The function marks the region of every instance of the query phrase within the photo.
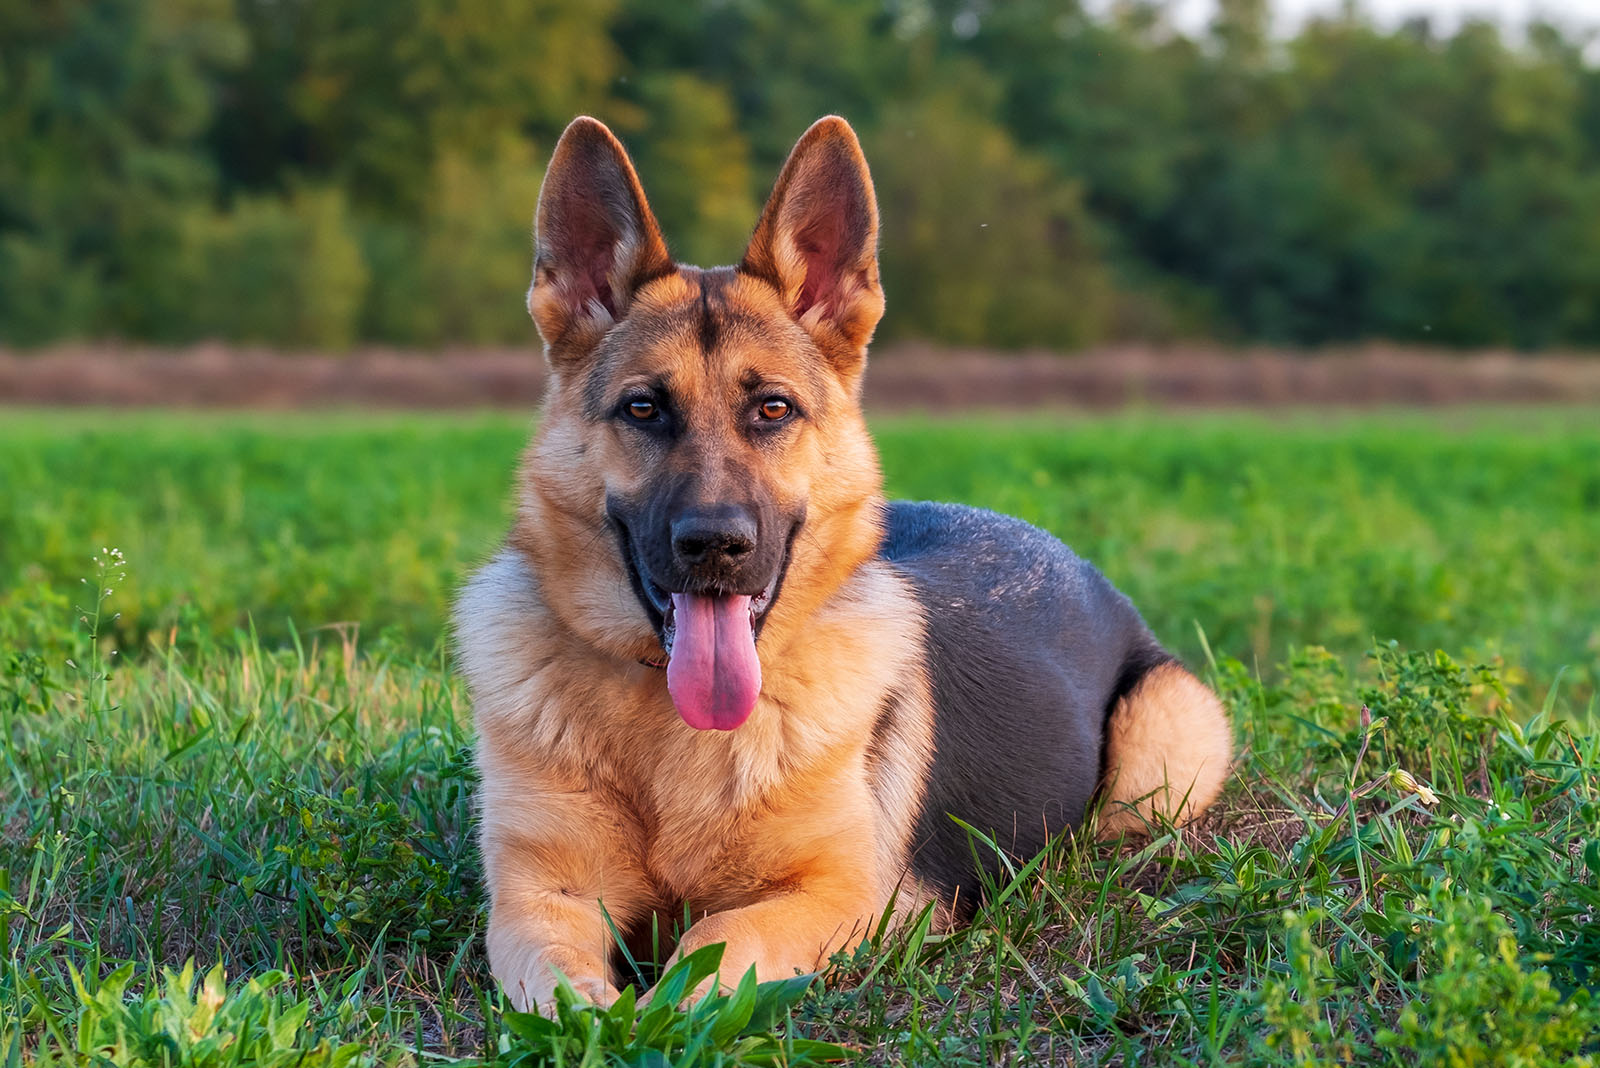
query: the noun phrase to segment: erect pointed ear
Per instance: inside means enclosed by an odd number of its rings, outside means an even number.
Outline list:
[[[852,377],[861,369],[867,344],[885,308],[877,265],[878,214],[870,175],[856,135],[844,119],[833,115],[817,121],[797,143],[784,166],[740,264],[741,271],[772,283],[789,310],[843,376]]]
[[[534,275],[527,302],[554,366],[588,355],[612,325],[624,317],[639,287],[675,269],[634,169],[623,146],[603,123],[586,116],[575,119],[560,137],[541,187],[536,217]]]

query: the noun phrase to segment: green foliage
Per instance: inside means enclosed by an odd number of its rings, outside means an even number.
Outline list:
[[[540,166],[565,122],[583,110],[605,117],[630,143],[674,250],[701,263],[734,261],[785,151],[817,115],[841,111],[863,131],[881,180],[889,334],[991,345],[1076,347],[1109,337],[1325,342],[1378,337],[1451,345],[1582,346],[1600,342],[1600,74],[1582,33],[1537,23],[1514,35],[1471,20],[1445,38],[1417,25],[1382,30],[1354,7],[1274,39],[1267,0],[1231,0],[1204,34],[1174,33],[1158,4],[1116,4],[1100,14],[1073,0],[767,3],[539,0],[238,0],[0,0],[0,343],[30,345],[95,334],[161,340],[211,336],[284,345],[510,343],[532,338],[520,301],[528,280],[527,233]]]
[[[1263,1022],[1265,1026],[1264,1043],[1268,1050],[1283,1052],[1283,1062],[1301,1068],[1323,1068],[1342,1062],[1323,1057],[1321,1051],[1330,1049],[1335,1041],[1332,1028],[1323,1013],[1323,1005],[1333,989],[1333,971],[1327,950],[1314,944],[1312,926],[1320,917],[1307,917],[1293,911],[1286,911],[1283,917],[1285,935],[1284,960],[1287,975],[1264,980],[1259,995]]]
[[[99,312],[98,279],[92,264],[71,259],[60,236],[33,237],[17,231],[0,234],[0,324],[4,324],[5,339],[20,344],[37,344],[64,337],[82,337],[94,333]]]
[[[358,1043],[334,1044],[326,1038],[318,1040],[307,1033],[308,1001],[290,1001],[282,992],[287,976],[271,970],[229,990],[221,963],[214,966],[197,985],[192,961],[176,973],[163,968],[161,983],[149,983],[143,991],[129,990],[135,968],[125,964],[96,983],[73,976],[79,1006],[75,1020],[66,1023],[67,1035],[52,1035],[61,1045],[46,1041],[35,1062],[40,1066],[97,1064],[126,1068],[343,1068],[371,1064],[373,1060]]]
[[[1381,752],[1394,762],[1430,776],[1444,763],[1444,756],[1436,751],[1436,746],[1494,731],[1504,723],[1503,716],[1486,716],[1468,704],[1477,693],[1503,700],[1507,694],[1494,671],[1483,666],[1470,673],[1441,651],[1430,656],[1415,652],[1401,653],[1393,642],[1375,651],[1381,686],[1363,692],[1363,701],[1384,724]]]
[[[434,162],[425,208],[417,226],[371,221],[365,226],[366,254],[374,269],[362,326],[365,336],[396,342],[436,344],[454,340],[481,343],[520,343],[527,339],[528,317],[524,302],[532,258],[532,219],[543,169],[530,144],[524,139],[508,137],[484,154],[443,151]]]
[[[553,134],[579,109],[598,107],[619,60],[606,32],[612,1],[529,0],[511,6],[487,0],[343,0],[337,3],[244,0],[236,5],[238,22],[250,41],[252,61],[227,76],[213,133],[216,161],[226,181],[235,188],[274,189],[293,176],[332,182],[345,191],[352,202],[382,218],[415,220],[427,210],[434,165],[445,156],[494,157],[503,142],[532,130]],[[501,224],[516,230],[532,214],[531,202]]]
[[[716,943],[689,954],[664,972],[648,999],[640,1004],[630,986],[609,1009],[595,1008],[564,982],[557,989],[553,1015],[505,1012],[498,1054],[488,1062],[494,1068],[540,1068],[545,1065],[604,1063],[618,1064],[796,1066],[844,1059],[848,1052],[838,1044],[772,1033],[810,988],[815,975],[758,983],[752,967],[728,995],[713,990],[696,996],[697,987],[718,973],[724,947]]]
[[[1073,349],[1103,338],[1113,315],[1114,288],[1100,261],[1094,224],[1083,204],[1082,189],[1053,172],[1044,161],[1019,149],[1005,131],[980,111],[985,86],[970,79],[949,84],[886,111],[880,132],[867,147],[891,239],[885,241],[882,266],[884,285],[894,311],[886,332],[919,335],[972,346],[1046,344]]]
[[[224,0],[64,0],[40,5],[29,0],[0,2],[0,143],[8,146],[0,156],[0,341],[36,343],[63,336],[126,332],[150,336],[122,285],[151,271],[168,272],[172,266],[151,257],[152,250],[171,246],[180,217],[213,195],[215,170],[202,144],[215,113],[219,75],[245,61],[249,45]]]
[[[1384,1050],[1398,1063],[1523,1068],[1561,1065],[1590,1066],[1600,1019],[1587,988],[1565,997],[1552,986],[1550,972],[1529,959],[1488,897],[1435,888],[1412,922],[1423,938],[1415,982],[1411,982],[1391,1028],[1379,1028],[1367,1059]],[[1328,949],[1316,944],[1312,931],[1325,926],[1326,916],[1285,913],[1285,976],[1264,981],[1259,994],[1266,1050],[1281,1054],[1281,1063],[1310,1068],[1349,1063],[1356,1057],[1347,1039],[1337,1036],[1332,1021],[1342,1012],[1362,1011],[1347,1002],[1363,998],[1363,991],[1339,983]]]
[[[184,216],[178,231],[178,247],[168,271],[134,284],[145,313],[170,340],[225,338],[290,347],[344,348],[354,341],[370,278],[341,193],[334,190],[301,189],[288,199],[244,197],[224,213],[196,212]]]
[[[352,938],[368,943],[381,938],[389,924],[405,922],[407,937],[417,945],[455,944],[475,930],[480,908],[475,865],[463,872],[462,859],[433,837],[394,801],[365,796],[360,788],[348,785],[338,796],[327,796],[298,781],[274,779],[267,784],[267,804],[276,808],[285,825],[283,837],[257,870],[240,880],[244,889],[292,894],[308,893],[323,916],[322,932],[344,947]],[[463,784],[452,785],[459,796]]]
[[[451,592],[503,532],[506,485],[526,422],[499,417],[450,421],[310,417],[268,422],[235,416],[155,417],[140,430],[116,417],[95,416],[65,436],[49,431],[28,445],[8,437],[32,421],[21,414],[0,426],[0,605],[0,637],[41,652],[59,646],[57,630],[36,610],[41,583],[65,597],[75,596],[88,561],[81,546],[116,541],[139,565],[119,592],[120,617],[109,625],[121,645],[137,649],[151,638],[182,648],[203,636],[223,638],[253,627],[273,645],[287,638],[289,617],[308,629],[351,620],[370,638],[393,626],[427,644],[439,633]],[[305,642],[313,646],[337,641],[331,630],[310,629]]]
[[[1399,1014],[1394,1030],[1380,1032],[1377,1043],[1410,1063],[1521,1068],[1560,1064],[1586,1068],[1595,1062],[1590,1055],[1600,1028],[1600,1013],[1586,988],[1565,999],[1552,987],[1549,973],[1541,968],[1530,969],[1522,962],[1513,932],[1486,897],[1435,895],[1427,948],[1418,964],[1424,974]]]
[[[664,221],[672,253],[676,260],[706,265],[736,263],[741,256],[762,204],[754,196],[756,185],[749,164],[749,148],[739,126],[739,117],[725,88],[687,72],[675,71],[645,75],[635,89],[642,137],[625,127],[622,134],[638,147],[635,161],[653,210]]]

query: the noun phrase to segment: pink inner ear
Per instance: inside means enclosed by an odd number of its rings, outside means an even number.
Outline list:
[[[579,311],[590,298],[597,299],[614,318],[616,314],[609,278],[615,251],[615,241],[605,241],[601,243],[590,245],[585,251],[583,262],[587,269],[586,289],[579,303]]]
[[[820,303],[832,302],[843,281],[846,238],[842,213],[826,212],[795,235],[795,245],[805,261],[805,276],[794,312],[798,318]]]
[[[619,235],[614,227],[601,211],[584,205],[573,212],[568,221],[558,262],[566,266],[563,290],[574,311],[582,314],[590,300],[598,300],[612,316],[616,314],[610,280]]]

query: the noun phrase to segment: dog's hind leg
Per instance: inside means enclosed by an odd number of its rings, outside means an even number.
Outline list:
[[[1141,830],[1164,820],[1181,825],[1199,816],[1218,796],[1229,772],[1232,755],[1232,735],[1227,713],[1217,695],[1179,664],[1170,660],[1151,669],[1113,708],[1106,727],[1104,797],[1096,835],[1110,838],[1125,831]]]

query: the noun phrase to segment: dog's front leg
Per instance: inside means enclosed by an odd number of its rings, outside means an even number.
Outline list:
[[[553,1001],[559,971],[581,995],[605,1006],[618,997],[609,965],[614,939],[608,917],[623,929],[638,915],[642,898],[638,873],[627,863],[628,851],[605,819],[581,797],[526,788],[524,806],[485,804],[483,816],[483,848],[491,908],[486,944],[492,972],[518,1010],[547,1011]]]
[[[611,980],[608,956],[612,942],[598,900],[584,900],[557,890],[495,895],[486,940],[491,970],[518,1011],[549,1011],[553,1004],[558,972],[566,977],[577,992],[597,1004],[607,1006],[619,995]]]

